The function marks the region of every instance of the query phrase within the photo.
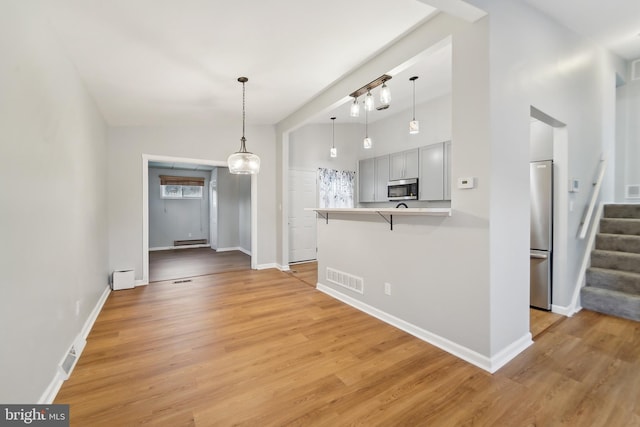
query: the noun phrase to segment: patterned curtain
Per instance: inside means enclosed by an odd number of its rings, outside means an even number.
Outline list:
[[[339,171],[331,169],[318,168],[319,192],[319,208],[354,208],[354,195],[355,171]]]

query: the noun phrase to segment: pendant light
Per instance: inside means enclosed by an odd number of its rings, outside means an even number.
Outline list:
[[[369,89],[367,92],[367,94],[365,97],[365,103],[364,103],[366,112],[367,111],[373,111],[374,107],[375,107],[374,100],[374,99]]]
[[[419,123],[420,122],[415,119],[415,80],[418,79],[418,76],[414,76],[409,79],[409,80],[413,82],[413,117],[411,121],[409,123],[409,133],[411,134],[415,134],[419,133]]]
[[[364,149],[368,149],[372,148],[372,142],[371,138],[368,137],[368,112],[365,107],[365,137],[363,141],[363,147]]]
[[[381,103],[383,108],[389,106],[391,101],[391,93],[389,88],[386,84],[386,81],[384,81],[381,88],[380,95],[380,101]]]
[[[337,157],[337,150],[335,147],[335,121],[336,117],[331,117],[332,123],[332,147],[330,150],[330,157],[335,158]]]
[[[354,97],[353,103],[351,104],[350,111],[350,116],[353,117],[359,117],[360,110],[360,106],[358,102],[357,97]]]
[[[240,150],[237,152],[230,155],[227,161],[230,173],[235,174],[256,174],[259,172],[260,164],[260,158],[256,155],[247,151],[246,149],[245,126],[245,84],[249,79],[245,77],[238,77],[238,82],[242,83],[243,93],[242,116],[242,133]]]

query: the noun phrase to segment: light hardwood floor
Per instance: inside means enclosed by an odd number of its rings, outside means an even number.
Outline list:
[[[300,263],[294,264],[290,264],[290,273],[295,277],[305,283],[315,288],[318,281],[317,262],[314,261],[310,262]]]
[[[186,248],[184,249],[153,251],[149,251],[149,281],[154,282],[179,279],[206,275],[228,271],[245,270],[250,269],[251,257],[240,251],[230,251],[218,252],[209,248]]]
[[[551,325],[530,348],[493,375],[325,295],[293,276],[275,270],[247,271],[202,276],[183,284],[164,283],[111,293],[97,320],[75,370],[60,391],[55,403],[69,403],[72,426],[123,426],[144,424],[158,426],[339,426],[352,425],[375,426],[557,426],[640,426],[640,323],[583,311],[573,317]]]

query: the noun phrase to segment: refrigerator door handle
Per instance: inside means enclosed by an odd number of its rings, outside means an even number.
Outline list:
[[[530,258],[535,259],[548,259],[548,255],[546,254],[537,253],[531,252],[530,254]]]

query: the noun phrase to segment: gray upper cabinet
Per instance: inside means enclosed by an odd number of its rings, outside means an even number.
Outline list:
[[[359,172],[358,176],[359,186],[359,202],[363,203],[381,201],[388,201],[387,192],[387,186],[389,179],[389,155],[379,157],[361,160],[359,162]]]
[[[432,201],[451,200],[451,141],[446,141],[414,149],[359,161],[359,203],[378,202],[388,202],[387,187],[388,182],[393,180],[419,178],[419,200],[426,201]]]
[[[444,143],[437,143],[420,148],[420,166],[419,189],[419,200],[444,200]]]
[[[415,178],[419,178],[419,150],[417,149],[410,150],[391,154],[389,157],[390,164],[389,173],[389,180],[394,180]]]
[[[388,201],[388,195],[387,190],[389,178],[389,166],[390,158],[389,154],[384,156],[378,157],[375,158],[375,201]]]
[[[375,202],[375,160],[374,158],[359,160],[359,171],[358,175],[359,189],[359,195],[358,193],[359,202]]]

